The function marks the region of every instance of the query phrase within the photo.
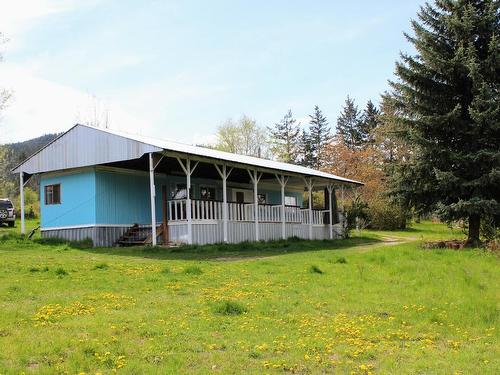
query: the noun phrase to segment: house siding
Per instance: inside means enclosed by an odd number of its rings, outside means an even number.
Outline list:
[[[58,174],[42,174],[40,184],[40,199],[41,221],[41,228],[63,227],[77,225],[86,225],[95,224],[96,220],[96,205],[95,172],[93,168],[79,170]],[[61,204],[55,204],[47,205],[44,198],[45,186],[54,184],[60,184]]]

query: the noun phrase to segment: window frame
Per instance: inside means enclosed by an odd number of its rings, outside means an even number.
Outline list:
[[[49,184],[44,186],[44,201],[45,205],[56,205],[61,204],[62,201],[61,196],[61,186],[60,182],[55,184]],[[54,194],[57,190],[57,196]],[[56,201],[55,197],[59,198]]]

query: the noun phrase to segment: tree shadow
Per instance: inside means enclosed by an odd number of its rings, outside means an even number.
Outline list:
[[[357,246],[374,244],[383,242],[381,240],[371,237],[361,237],[345,239],[325,240],[306,240],[294,239],[274,241],[246,242],[235,244],[186,245],[182,245],[178,247],[147,246],[133,247],[111,247],[89,248],[75,247],[74,249],[94,254],[98,254],[129,257],[135,257],[148,259],[169,260],[235,260],[249,258],[257,258],[305,252],[319,251],[324,250],[339,250]]]

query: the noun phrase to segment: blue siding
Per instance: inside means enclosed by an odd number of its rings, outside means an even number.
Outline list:
[[[42,175],[40,185],[40,194],[41,228],[54,227],[63,227],[68,226],[94,224],[96,215],[95,208],[95,198],[96,194],[95,187],[95,173],[93,169],[88,169],[84,170],[80,170],[70,174],[52,175]],[[60,184],[61,188],[61,204],[46,205],[44,197],[45,185]]]
[[[151,221],[149,175],[142,173],[120,173],[109,171],[98,171],[96,173],[96,188],[97,224],[130,224],[134,223],[147,224]],[[166,185],[166,178],[163,176],[155,175],[156,195],[156,216],[158,222],[162,221],[162,210],[161,203],[162,185]]]
[[[70,174],[52,175],[42,175],[41,182],[41,228],[99,224],[116,225],[129,225],[133,223],[147,224],[151,222],[149,187],[149,175],[143,172],[117,171],[94,169],[83,169]],[[171,200],[171,194],[175,189],[176,184],[185,184],[185,177],[179,176],[167,176],[157,174],[155,178],[156,192],[156,210],[157,222],[162,222],[162,186],[167,186],[167,197]],[[194,198],[199,198],[200,186],[212,186],[216,188],[216,200],[222,200],[222,184],[220,180],[213,180],[192,178],[192,185]],[[43,194],[45,185],[61,183],[61,204],[55,205],[45,205]],[[279,186],[274,189],[259,189],[259,193],[265,193],[269,204],[280,204],[281,199]],[[302,194],[298,192],[287,192],[286,196],[296,196],[298,205],[302,205]],[[228,188],[228,199],[231,200],[231,189]],[[251,191],[251,184],[247,187]]]

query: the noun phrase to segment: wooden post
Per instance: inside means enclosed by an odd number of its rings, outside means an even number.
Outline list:
[[[332,196],[333,188],[333,184],[329,184],[328,186],[327,184],[327,188],[329,196],[329,235],[330,239],[333,239],[333,212],[332,214],[333,207]]]
[[[163,216],[162,227],[163,225],[162,235],[163,245],[167,245],[168,241],[169,241],[168,230],[168,219],[167,214],[168,216],[167,203],[167,188],[164,184],[162,187],[162,212]]]
[[[228,173],[226,164],[222,164],[222,171],[216,163],[215,166],[223,182],[223,236],[223,240],[226,244],[228,241],[228,217],[227,194],[227,180],[233,169],[232,167]]]
[[[25,234],[25,216],[24,197],[24,172],[20,171],[20,203],[21,223],[21,234]]]
[[[155,196],[154,173],[153,154],[149,152],[149,163],[150,185],[150,197],[151,213],[152,235],[152,245],[155,246],[157,245],[156,226]]]
[[[197,161],[193,167],[191,167],[191,161],[188,157],[186,160],[186,164],[185,165],[179,157],[177,157],[178,162],[186,175],[186,216],[188,227],[188,244],[192,244],[193,240],[192,235],[192,214],[191,197],[190,193],[191,189],[191,176],[197,166],[199,162]]]
[[[258,174],[257,170],[252,170],[254,171],[247,170],[248,173],[252,182],[253,182],[254,198],[254,210],[255,232],[255,240],[259,242],[259,220],[258,215],[259,217],[258,202],[258,183],[261,177],[262,177],[262,173]]]
[[[286,229],[285,210],[285,187],[288,181],[289,177],[284,178],[286,177],[284,175],[280,175],[276,174],[275,176],[279,183],[281,187],[281,212],[282,234],[282,239],[286,240]]]
[[[308,195],[309,209],[308,207],[309,215],[309,239],[312,240],[313,238],[313,228],[312,223],[313,219],[312,208],[312,196],[313,182],[312,178],[306,179],[304,177],[304,181],[306,186],[308,190]]]

